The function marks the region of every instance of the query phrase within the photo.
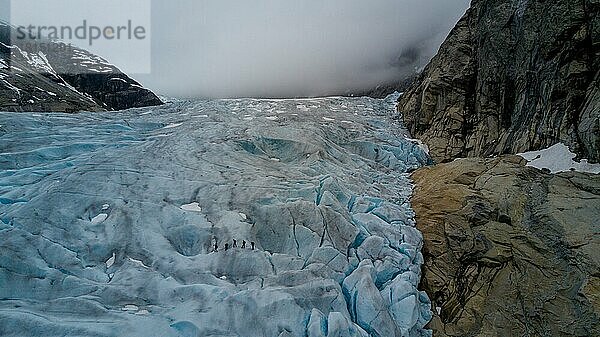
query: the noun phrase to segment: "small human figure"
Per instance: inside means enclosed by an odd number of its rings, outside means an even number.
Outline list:
[[[237,242],[234,238],[233,240],[233,244],[232,248],[236,248],[237,246]]]
[[[229,244],[227,243],[225,243],[225,250],[226,252],[229,248]]]
[[[244,240],[243,239],[241,248],[244,249],[246,248],[246,241]]]
[[[251,249],[254,250],[255,248],[255,243],[253,242],[251,242]]]

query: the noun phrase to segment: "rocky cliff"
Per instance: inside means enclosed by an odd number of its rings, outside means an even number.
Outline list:
[[[430,295],[436,314],[431,324],[436,336],[600,336],[600,216],[600,176],[572,172],[553,175],[525,166],[522,158],[511,156],[497,159],[464,159],[419,170],[412,175],[417,187],[412,202],[417,215],[417,226],[423,232],[425,264],[423,270],[422,288]]]
[[[0,24],[0,111],[18,111],[63,112],[120,110],[129,108],[150,106],[162,104],[161,100],[152,92],[144,88],[137,82],[121,72],[118,68],[100,57],[81,49],[50,41],[34,42],[30,41],[24,42],[11,39],[12,31],[10,27]]]
[[[437,55],[399,102],[399,111],[414,137],[419,138],[429,145],[434,159],[440,162],[458,157],[485,156],[534,150],[550,146],[560,141],[567,144],[582,157],[596,161],[600,160],[600,21],[598,0],[556,0],[551,2],[539,0],[473,0],[470,8],[450,34]]]

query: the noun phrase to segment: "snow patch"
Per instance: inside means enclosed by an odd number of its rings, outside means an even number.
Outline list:
[[[573,171],[584,172],[596,174],[600,174],[600,164],[590,164],[587,159],[583,159],[579,162],[575,161],[576,156],[564,143],[558,143],[546,149],[517,154],[529,162],[526,166],[534,167],[540,169],[548,169],[553,173]]]
[[[131,305],[126,305],[120,310],[124,311],[135,312],[139,311],[139,307],[135,305],[133,305],[129,304]]]
[[[180,208],[185,211],[194,212],[202,212],[202,209],[199,204],[200,203],[194,202],[193,203],[182,205]]]
[[[170,124],[164,127],[163,129],[167,129],[179,127],[180,126],[184,124],[182,123],[173,123],[171,124]]]
[[[102,214],[99,214],[93,218],[91,219],[91,223],[94,224],[98,224],[103,222],[108,218],[108,214],[104,213],[100,213]]]
[[[112,81],[119,81],[123,82],[127,84],[128,82],[125,80],[121,78],[117,78],[116,77],[109,79]]]
[[[130,257],[129,256],[128,260],[137,265],[142,267],[146,269],[150,269],[150,267],[144,264],[141,260],[137,260]]]
[[[113,266],[116,260],[116,255],[113,251],[111,258],[110,258],[105,262],[106,266],[107,269]]]

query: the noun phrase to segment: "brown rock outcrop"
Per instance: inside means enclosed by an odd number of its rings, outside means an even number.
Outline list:
[[[464,159],[418,170],[413,175],[416,186],[412,204],[416,212],[418,225],[425,238],[422,287],[431,297],[434,309],[438,307],[441,311],[430,324],[436,336],[600,336],[600,176],[572,172],[553,175],[525,166],[521,157],[511,156],[493,159]]]

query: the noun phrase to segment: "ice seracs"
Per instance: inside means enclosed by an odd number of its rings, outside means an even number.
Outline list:
[[[27,203],[0,205],[0,256],[19,256],[0,260],[0,298],[15,299],[0,302],[0,330],[9,328],[8,335],[68,335],[75,331],[85,336],[118,337],[125,331],[128,337],[235,336],[304,336],[315,337],[428,336],[425,326],[431,315],[431,305],[426,294],[419,291],[422,239],[409,203],[412,186],[407,174],[430,160],[417,143],[399,137],[407,131],[390,117],[391,102],[368,99],[323,98],[315,100],[217,100],[179,101],[144,114],[143,108],[114,114],[81,114],[75,118],[48,114],[43,121],[28,114],[0,115],[2,128],[13,132],[0,133],[0,147],[18,142],[21,151],[0,155],[0,162],[11,163],[10,174],[0,175],[0,186],[12,186],[0,191],[0,198],[23,198]],[[291,112],[274,124],[265,119],[279,109]],[[167,137],[156,137],[166,125],[183,123]],[[324,118],[352,121],[352,130],[347,124],[324,122]],[[209,120],[192,117],[205,111],[215,117]],[[251,111],[255,119],[247,122],[242,111]]]

